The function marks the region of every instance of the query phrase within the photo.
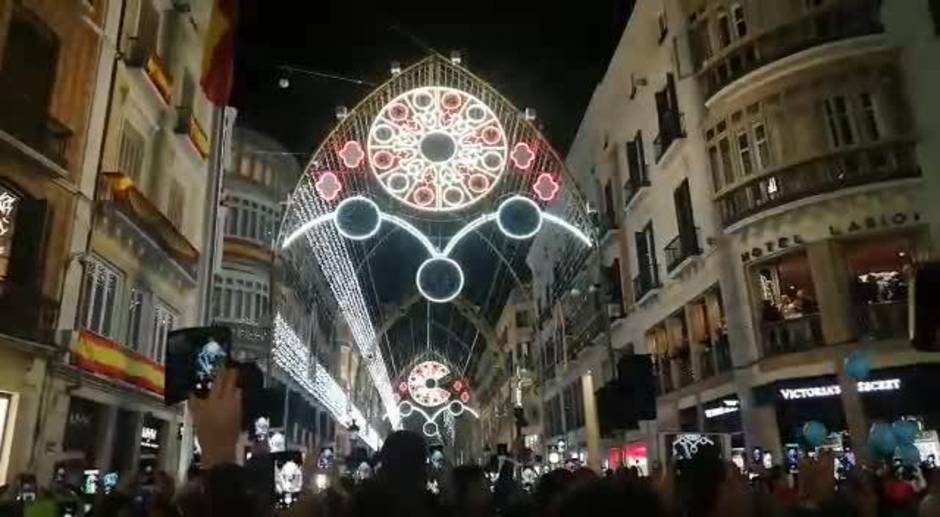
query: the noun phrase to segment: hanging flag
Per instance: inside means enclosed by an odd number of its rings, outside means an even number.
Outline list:
[[[235,26],[236,0],[214,0],[213,9],[203,51],[201,85],[208,99],[216,105],[223,106],[228,102],[233,80],[233,66],[235,38]]]

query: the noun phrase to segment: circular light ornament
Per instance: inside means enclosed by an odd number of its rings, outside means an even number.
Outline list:
[[[452,416],[456,417],[462,415],[466,408],[462,402],[455,400],[448,405],[448,409]]]
[[[427,407],[439,406],[447,402],[451,395],[449,391],[440,387],[442,380],[450,374],[450,369],[445,365],[436,361],[425,361],[414,366],[409,373],[407,382],[410,394],[415,403]]]
[[[412,403],[406,401],[402,401],[399,406],[399,412],[402,417],[408,417],[413,413],[415,409]]]
[[[503,126],[491,108],[475,97],[458,89],[434,86],[412,89],[393,99],[381,109],[371,125],[367,143],[367,155],[375,175],[388,194],[407,205],[422,211],[444,212],[466,208],[486,196],[498,182],[508,162],[508,141]]]
[[[417,288],[422,295],[431,302],[440,303],[450,302],[458,296],[464,286],[464,274],[458,263],[447,257],[432,257],[421,264],[417,270],[416,279]]]
[[[422,429],[425,436],[429,437],[433,437],[438,436],[439,432],[439,427],[434,421],[428,421],[423,424]]]
[[[535,202],[528,198],[521,196],[514,196],[501,203],[497,211],[497,225],[504,234],[512,239],[523,240],[534,237],[541,228],[543,220],[541,210]]]
[[[378,231],[381,224],[381,213],[376,203],[366,197],[354,196],[341,201],[335,211],[334,223],[339,233],[345,237],[354,240],[363,240],[373,237]]]

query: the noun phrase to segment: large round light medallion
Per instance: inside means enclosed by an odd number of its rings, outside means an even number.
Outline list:
[[[450,373],[450,369],[445,365],[436,361],[425,361],[414,366],[409,373],[407,382],[409,392],[413,400],[421,406],[430,407],[438,406],[450,400],[451,393],[442,387],[443,381]]]
[[[507,162],[508,144],[504,129],[492,109],[475,97],[460,90],[444,87],[424,87],[411,90],[395,98],[382,108],[371,127],[367,145],[367,154],[373,171],[386,191],[400,201],[419,210],[432,211],[450,211],[467,207],[487,195],[498,182]]]

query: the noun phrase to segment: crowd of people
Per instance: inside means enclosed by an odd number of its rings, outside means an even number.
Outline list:
[[[519,480],[519,470],[510,459],[498,461],[495,479],[480,465],[429,465],[428,447],[422,435],[407,431],[393,432],[375,458],[376,466],[365,476],[338,476],[335,469],[326,472],[310,454],[302,466],[303,489],[288,506],[274,492],[271,465],[261,447],[244,466],[236,464],[236,446],[240,432],[240,394],[234,370],[225,369],[207,399],[191,399],[196,429],[202,445],[201,469],[191,469],[188,479],[178,485],[166,474],[156,472],[142,491],[142,475],[124,476],[121,483],[108,494],[99,497],[90,512],[69,502],[71,489],[56,485],[27,501],[17,500],[23,486],[9,485],[0,493],[0,515],[35,516],[79,515],[168,517],[203,516],[429,517],[550,516],[736,517],[883,516],[940,517],[940,475],[917,468],[917,476],[906,475],[912,471],[874,464],[855,468],[839,482],[834,476],[834,457],[826,452],[801,460],[797,476],[779,467],[754,469],[749,475],[719,455],[703,452],[642,477],[635,467],[599,473],[584,467],[547,470],[532,484]]]

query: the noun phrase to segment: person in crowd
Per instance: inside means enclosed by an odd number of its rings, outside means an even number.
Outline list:
[[[798,312],[803,315],[817,312],[818,310],[816,302],[804,289],[799,289],[796,293],[794,304]]]

